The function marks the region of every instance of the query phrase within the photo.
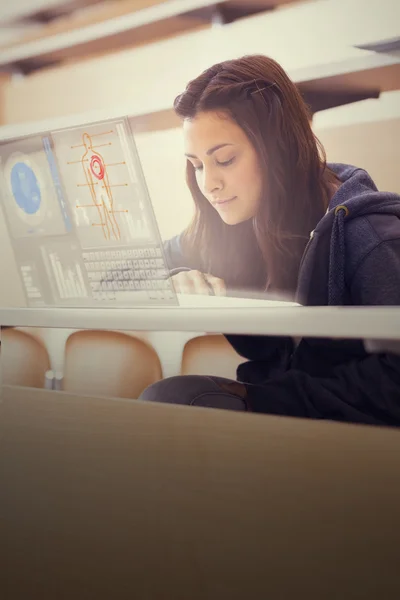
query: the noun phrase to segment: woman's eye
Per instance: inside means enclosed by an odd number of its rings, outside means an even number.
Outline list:
[[[232,164],[234,162],[235,158],[235,157],[232,158],[226,161],[220,161],[217,163],[221,166],[228,166]]]
[[[201,165],[193,165],[193,167],[195,171],[199,171],[202,170],[203,166]]]

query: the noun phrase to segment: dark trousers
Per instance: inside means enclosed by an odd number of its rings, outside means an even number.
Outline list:
[[[165,379],[158,382],[152,385],[145,390],[140,397],[140,399],[150,401],[203,407],[224,409],[238,411],[245,411],[249,410],[246,400],[246,386],[237,382],[220,377],[190,375],[186,376],[178,376]]]

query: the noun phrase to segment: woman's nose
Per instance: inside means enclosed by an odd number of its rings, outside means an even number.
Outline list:
[[[208,170],[204,169],[203,172],[203,189],[207,194],[211,194],[223,188],[223,183],[220,177],[212,170]]]

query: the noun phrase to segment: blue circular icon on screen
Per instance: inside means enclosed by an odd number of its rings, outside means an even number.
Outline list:
[[[11,185],[13,195],[18,205],[23,211],[29,215],[33,215],[39,210],[41,202],[41,194],[39,184],[33,169],[23,162],[18,162],[11,168]]]

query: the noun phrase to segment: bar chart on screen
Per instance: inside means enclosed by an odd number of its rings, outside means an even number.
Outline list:
[[[48,274],[49,280],[53,287],[53,292],[60,301],[70,300],[88,297],[87,287],[85,281],[79,258],[79,249],[76,244],[61,240],[57,241],[53,241],[41,246],[42,257]]]

